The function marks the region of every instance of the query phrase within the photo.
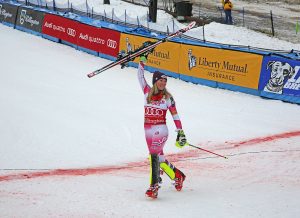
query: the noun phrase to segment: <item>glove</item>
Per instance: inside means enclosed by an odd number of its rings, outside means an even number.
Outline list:
[[[180,148],[181,148],[188,144],[183,130],[178,130],[176,141],[175,145]]]
[[[140,56],[140,60],[141,62],[146,63],[147,61],[147,57],[148,55],[143,54],[141,55]]]
[[[151,54],[154,50],[154,48],[151,48],[153,49],[147,51],[140,55],[140,61],[146,62],[149,54]],[[155,43],[156,42],[146,41],[142,44],[143,45],[136,50],[133,52],[136,52]]]

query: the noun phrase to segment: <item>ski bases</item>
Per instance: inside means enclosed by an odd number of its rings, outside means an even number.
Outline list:
[[[103,67],[88,74],[86,75],[90,78],[95,76],[117,65],[126,63],[127,62],[134,60],[137,57],[143,54],[148,51],[152,50],[153,49],[160,44],[165,42],[188,31],[194,27],[196,23],[197,22],[193,21],[187,26],[175,32],[168,35],[164,38],[159,40],[158,41],[143,48],[138,49],[129,54],[126,55],[107,65]]]

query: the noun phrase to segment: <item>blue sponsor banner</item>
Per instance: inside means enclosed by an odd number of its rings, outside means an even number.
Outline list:
[[[262,96],[285,100],[285,97],[295,97],[300,98],[300,60],[293,60],[279,57],[265,56],[263,60],[260,79],[259,86],[259,90],[262,91]]]

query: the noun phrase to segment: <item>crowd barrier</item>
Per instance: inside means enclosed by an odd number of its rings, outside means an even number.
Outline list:
[[[267,98],[276,99],[299,104],[300,100],[300,53],[291,51],[290,53],[282,54],[267,51],[226,46],[221,46],[216,44],[194,41],[189,39],[175,38],[174,40],[164,43],[157,47],[149,57],[146,69],[152,72],[156,70],[160,70],[170,76],[190,82],[237,91],[260,96]],[[13,2],[0,2],[0,22],[8,26],[40,36],[53,41],[65,44],[94,55],[110,59],[114,61],[121,50],[129,51],[138,48],[145,41],[154,41],[165,36],[164,35],[154,34],[148,30],[141,28],[129,28],[119,25],[109,23],[105,21],[99,21],[68,13],[64,13],[49,11],[45,9],[35,8],[18,4]],[[137,66],[137,61],[132,61],[130,65]]]
[[[116,57],[119,51],[120,32],[113,30],[102,28],[97,27],[81,23],[77,21],[71,19],[56,15],[50,14],[45,14],[42,30],[43,37],[59,42],[60,39],[62,43],[70,45],[76,48],[98,56],[99,53],[110,56]]]
[[[8,3],[2,2],[0,2],[0,22],[8,26],[10,26],[14,27],[15,25],[16,20],[18,12],[18,5],[12,5]]]

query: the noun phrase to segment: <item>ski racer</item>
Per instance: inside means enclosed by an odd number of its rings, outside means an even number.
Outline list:
[[[144,66],[147,61],[147,57],[149,53],[140,56],[140,60],[138,68],[138,79],[144,95],[144,127],[146,140],[149,152],[150,168],[150,187],[146,192],[146,196],[152,198],[157,198],[158,194],[159,184],[161,182],[160,173],[161,170],[167,174],[174,183],[176,190],[181,191],[186,176],[165,158],[163,150],[165,144],[168,138],[168,129],[166,125],[166,112],[169,110],[173,118],[177,130],[176,146],[181,148],[188,144],[183,130],[181,122],[177,113],[175,102],[173,96],[166,90],[167,79],[166,75],[158,71],[153,72],[152,87],[149,86],[144,77]]]

